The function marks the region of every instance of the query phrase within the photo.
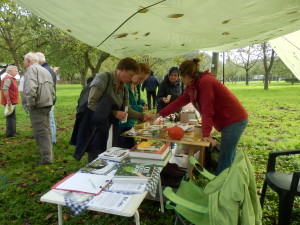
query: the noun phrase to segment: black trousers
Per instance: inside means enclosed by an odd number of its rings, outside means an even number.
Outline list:
[[[119,127],[119,132],[118,143],[117,147],[125,148],[130,149],[134,147],[135,146],[135,142],[134,138],[121,136],[121,134],[125,132],[126,131],[130,130],[133,127]]]
[[[118,145],[119,129],[118,122],[119,120],[113,115],[112,110],[120,110],[113,102],[111,98],[107,95],[104,95],[98,104],[97,108],[93,114],[93,118],[92,121],[94,128],[90,143],[89,144],[87,149],[88,155],[88,162],[90,162],[97,158],[99,154],[107,150],[107,143],[109,135],[109,130],[112,125],[113,127],[112,147],[116,147]]]
[[[16,134],[16,106],[13,111],[10,115],[6,116],[6,136],[11,136]]]
[[[156,91],[147,91],[147,99],[148,109],[151,110],[151,105],[152,107],[151,103],[151,99],[152,97],[153,104],[153,108],[157,107],[156,106]]]

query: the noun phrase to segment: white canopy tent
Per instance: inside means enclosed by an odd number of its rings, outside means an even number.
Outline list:
[[[279,56],[282,60],[298,79],[300,80],[300,30],[290,34],[274,39],[270,41],[269,42],[274,50]]]
[[[104,0],[13,0],[18,4],[82,41],[120,58],[129,56],[146,54],[162,58],[176,57],[195,50],[204,50],[220,52],[270,40],[290,33],[300,29],[300,0],[223,0]],[[276,51],[280,55],[278,44]]]

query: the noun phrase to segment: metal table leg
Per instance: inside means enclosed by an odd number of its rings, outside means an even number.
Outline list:
[[[138,210],[136,210],[136,212],[134,214],[135,223],[136,225],[140,225],[140,219]]]
[[[58,223],[59,225],[63,225],[62,212],[62,205],[58,204]]]
[[[158,186],[159,190],[159,195],[161,208],[161,212],[164,213],[164,209],[163,196],[162,192],[161,179],[159,174]]]

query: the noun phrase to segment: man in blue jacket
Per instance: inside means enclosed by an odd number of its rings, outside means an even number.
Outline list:
[[[152,70],[151,73],[149,77],[143,82],[142,86],[142,90],[143,92],[146,87],[147,95],[147,97],[148,109],[151,110],[151,98],[152,96],[153,106],[154,110],[156,107],[156,91],[159,85],[159,81],[158,80],[155,76]]]

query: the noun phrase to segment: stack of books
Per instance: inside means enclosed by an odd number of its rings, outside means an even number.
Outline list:
[[[121,148],[117,147],[113,147],[98,155],[98,159],[102,159],[107,160],[118,162],[126,162],[128,160],[129,156],[128,151],[129,153],[129,149]]]
[[[130,161],[134,163],[153,164],[161,167],[165,166],[168,162],[172,155],[169,145],[162,142],[144,141],[142,141],[134,147],[133,148],[129,150],[129,153]]]

